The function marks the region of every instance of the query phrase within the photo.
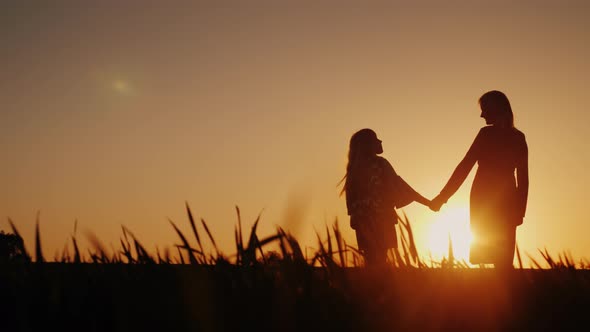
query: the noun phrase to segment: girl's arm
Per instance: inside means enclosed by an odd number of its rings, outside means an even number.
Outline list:
[[[431,201],[420,194],[416,191],[402,178],[399,175],[397,178],[397,185],[398,197],[396,205],[397,208],[400,208],[414,201],[415,201],[424,205],[430,207]]]
[[[389,162],[384,158],[384,163],[383,163],[385,174],[387,190],[386,193],[390,198],[390,200],[396,208],[400,208],[409,204],[415,201],[424,205],[430,207],[431,201],[417,192],[402,178],[397,174]]]

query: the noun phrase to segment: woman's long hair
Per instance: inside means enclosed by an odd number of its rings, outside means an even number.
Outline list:
[[[340,195],[344,194],[350,187],[350,180],[359,169],[363,162],[374,153],[371,147],[377,139],[376,133],[370,129],[366,128],[358,131],[351,136],[348,154],[348,160],[345,174],[338,184],[339,186],[344,180],[344,184],[342,189]]]
[[[501,92],[496,90],[492,90],[485,93],[479,98],[479,104],[481,109],[495,114],[496,123],[494,124],[502,127],[514,128],[514,118],[512,109],[509,101],[506,95]]]

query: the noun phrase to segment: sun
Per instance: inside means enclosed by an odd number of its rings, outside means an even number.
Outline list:
[[[449,244],[452,244],[453,255],[455,259],[468,262],[470,244],[473,239],[469,225],[469,208],[466,206],[443,206],[440,211],[434,214],[428,233],[427,241],[428,251],[434,260],[440,260],[444,257],[449,257]]]

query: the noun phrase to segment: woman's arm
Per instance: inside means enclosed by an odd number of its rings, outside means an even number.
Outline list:
[[[458,190],[470,172],[477,161],[478,153],[477,153],[481,139],[482,131],[480,130],[473,143],[464,157],[457,166],[450,178],[437,197],[432,200],[432,207],[434,210],[438,210],[442,204],[446,203],[451,196]]]

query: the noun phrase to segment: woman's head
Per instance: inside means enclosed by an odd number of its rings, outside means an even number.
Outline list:
[[[481,111],[481,117],[486,120],[486,124],[490,124],[505,127],[514,127],[513,112],[509,100],[505,94],[496,90],[485,92],[479,99],[479,103]]]

